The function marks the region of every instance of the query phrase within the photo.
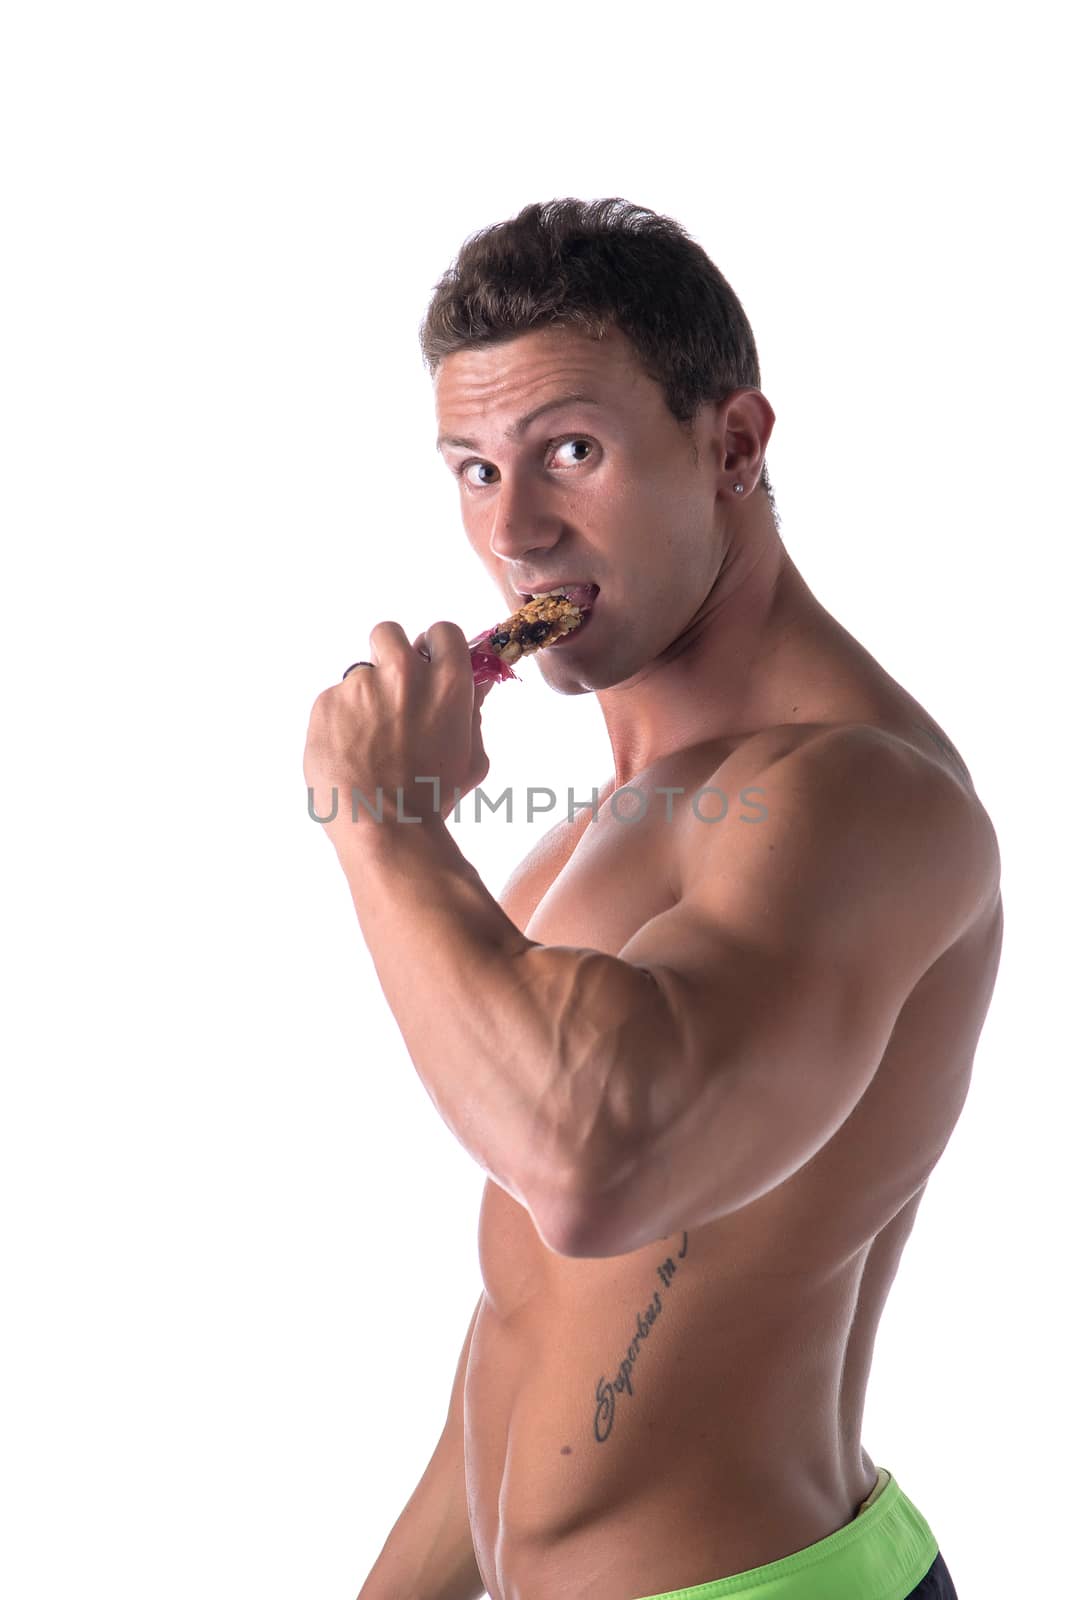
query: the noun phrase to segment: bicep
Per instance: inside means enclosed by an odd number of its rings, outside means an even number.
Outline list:
[[[669,1023],[664,1044],[671,1054],[645,1064],[653,1085],[646,1103],[657,1108],[642,1148],[642,1201],[669,1233],[688,1215],[695,1226],[738,1209],[784,1181],[808,1161],[844,1122],[874,1077],[910,984],[910,976],[887,960],[877,969],[861,954],[778,940],[767,942],[682,905],[648,925],[628,946],[624,957],[645,967],[660,989]]]
[[[678,904],[647,923],[618,954],[646,971],[659,988],[662,1048],[629,1063],[633,1105],[641,1107],[642,1127],[630,1129],[614,1172],[609,1163],[583,1195],[582,1250],[615,1255],[735,1210],[789,1178],[836,1132],[868,1088],[908,995],[925,970],[954,939],[966,906],[970,837],[951,791],[885,740],[842,737],[763,776],[766,820],[689,846],[684,893]]]

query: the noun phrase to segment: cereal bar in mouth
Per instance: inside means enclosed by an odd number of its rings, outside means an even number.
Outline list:
[[[598,587],[589,583],[564,586],[532,597],[506,620],[470,641],[476,682],[514,676],[509,667],[523,657],[551,645],[580,626],[585,617],[591,611]]]

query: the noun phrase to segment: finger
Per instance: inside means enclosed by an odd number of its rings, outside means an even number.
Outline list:
[[[384,620],[377,623],[371,630],[369,637],[371,647],[370,654],[376,665],[397,663],[406,655],[410,653],[411,647],[404,629],[399,623],[391,620]]]
[[[471,672],[470,651],[464,633],[456,623],[449,621],[437,621],[430,625],[424,636],[431,658],[435,663],[452,665],[461,671],[464,666]]]
[[[474,710],[479,713],[488,694],[493,687],[495,680],[491,678],[480,684],[476,685],[475,690]]]

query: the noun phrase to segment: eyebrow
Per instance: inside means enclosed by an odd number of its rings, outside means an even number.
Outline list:
[[[599,406],[600,402],[590,396],[577,393],[571,393],[546,402],[525,415],[505,431],[505,438],[511,441],[517,440],[538,417],[551,410],[570,405],[583,404]],[[468,438],[451,435],[442,435],[438,438],[436,448],[440,451],[443,445],[474,449],[480,448],[477,442]]]

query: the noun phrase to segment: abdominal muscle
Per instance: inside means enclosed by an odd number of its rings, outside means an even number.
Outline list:
[[[625,1600],[710,1580],[788,1555],[846,1524],[875,1484],[875,1467],[859,1442],[859,1415],[845,1415],[850,1343],[868,1252],[860,1250],[833,1272],[791,1267],[780,1236],[761,1261],[757,1250],[761,1225],[774,1237],[776,1204],[756,1226],[749,1206],[744,1227],[734,1219],[665,1239],[624,1257],[576,1261],[549,1253],[524,1210],[490,1180],[483,1200],[481,1238],[486,1294],[470,1346],[465,1395],[467,1485],[472,1534],[481,1570],[492,1600],[548,1600],[565,1592],[570,1599]],[[870,1350],[860,1357],[865,1381]]]

